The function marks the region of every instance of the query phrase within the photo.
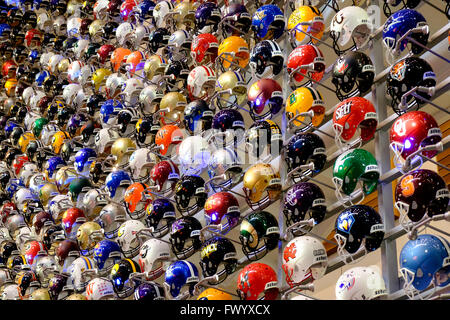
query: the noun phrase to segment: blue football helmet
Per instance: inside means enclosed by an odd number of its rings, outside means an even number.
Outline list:
[[[113,266],[121,260],[121,252],[120,247],[115,241],[107,240],[103,240],[98,242],[94,248],[93,258],[96,263],[99,273],[104,274],[109,274]]]
[[[25,186],[20,179],[10,179],[10,180],[6,188],[6,191],[10,197],[12,199],[16,191],[20,188]]]
[[[409,34],[409,37],[415,40],[425,46],[427,45],[429,34],[429,30],[428,25],[424,17],[417,11],[410,9],[404,9],[395,13],[385,22],[383,30],[383,44],[387,47],[388,53],[388,57],[397,55],[406,49],[409,42],[408,39],[403,39],[399,45],[397,41],[410,30],[416,28],[423,28],[424,32],[416,32]],[[420,54],[423,50],[421,47],[411,42],[411,50],[413,54]]]
[[[164,289],[159,284],[152,282],[148,282],[150,283],[142,283],[135,289],[134,296],[135,300],[165,300],[164,291]]]
[[[88,175],[90,167],[93,161],[95,161],[97,157],[97,155],[94,149],[90,148],[83,148],[76,153],[75,158],[74,166],[78,173],[82,174],[83,175]]]
[[[404,286],[405,293],[411,298],[419,291],[425,290],[430,284],[444,286],[450,282],[448,275],[450,264],[450,246],[448,241],[438,236],[427,234],[423,234],[418,236],[416,240],[411,240],[406,243],[402,249],[399,257],[400,269],[400,273],[405,281]],[[448,277],[443,277],[443,280],[439,279],[442,273],[446,273]]]
[[[170,287],[170,294],[175,298],[179,295],[181,290],[183,286],[189,286],[189,292],[192,296],[195,285],[199,280],[197,267],[192,263],[188,261],[184,260],[179,260],[171,264],[167,269],[165,275],[165,281]]]
[[[44,70],[35,75],[35,80],[37,87],[41,87],[43,84],[46,78],[50,76],[50,73],[48,71]]]
[[[12,121],[8,121],[4,128],[5,137],[8,139],[11,135],[12,132],[15,127],[19,127],[20,126],[16,123]]]
[[[207,33],[215,31],[221,19],[221,15],[219,10],[216,4],[212,2],[206,2],[199,5],[195,13],[195,23],[198,33]]]
[[[142,22],[148,19],[153,19],[153,11],[156,5],[155,2],[154,2],[150,0],[145,0],[140,3],[139,2],[138,8],[139,18],[141,22]]]
[[[47,160],[45,164],[44,170],[44,174],[47,180],[51,182],[55,181],[55,176],[57,171],[62,167],[67,165],[65,161],[60,157],[58,156],[54,156]]]
[[[252,29],[255,33],[255,36],[260,40],[273,40],[277,39],[281,37],[284,31],[286,22],[285,21],[284,14],[278,6],[269,4],[270,5],[265,5],[257,9],[252,18]]]
[[[8,24],[4,23],[2,24],[0,24],[0,39],[5,40],[9,37],[11,28]]]
[[[111,99],[105,101],[101,107],[100,110],[100,116],[103,127],[103,128],[107,128],[113,125],[117,124],[117,118],[119,111],[123,109],[124,107],[119,101]]]
[[[132,182],[131,181],[130,176],[126,172],[122,170],[114,171],[108,174],[105,183],[106,189],[110,198],[112,199],[116,199],[119,201],[123,201],[123,198],[125,191]],[[117,192],[119,188],[123,188],[122,192]]]

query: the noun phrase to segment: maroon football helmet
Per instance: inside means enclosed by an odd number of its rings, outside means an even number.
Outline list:
[[[171,195],[174,191],[175,186],[176,182],[180,179],[180,172],[176,164],[172,163],[174,162],[164,160],[156,164],[153,168],[150,174],[150,181],[153,186],[156,186],[156,192],[163,195],[167,197]]]
[[[214,225],[221,224],[223,218],[226,218],[227,220],[224,225],[225,230],[232,228],[237,225],[240,215],[239,204],[236,198],[231,193],[227,192],[218,192],[209,197],[206,201],[204,208],[205,216],[209,221],[209,223]]]

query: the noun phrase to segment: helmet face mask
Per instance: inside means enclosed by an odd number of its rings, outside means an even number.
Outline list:
[[[171,249],[172,251],[178,259],[186,259],[193,255],[201,246],[200,236],[200,232],[202,228],[200,222],[196,219],[192,217],[183,217],[173,222],[171,226],[170,236],[169,238],[171,245]]]

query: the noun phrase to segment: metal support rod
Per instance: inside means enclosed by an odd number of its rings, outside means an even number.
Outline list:
[[[308,79],[313,82],[313,83],[322,87],[334,93],[336,93],[336,90],[318,81],[307,75],[300,72],[299,70],[301,70],[302,66],[299,66],[291,72],[291,76],[292,75],[296,73],[297,73]]]
[[[432,50],[425,46],[419,42],[415,40],[415,39],[408,36],[407,35],[406,39],[411,42],[417,45],[423,49],[429,52],[443,60],[448,63],[450,63],[450,60],[446,58]]]
[[[442,107],[441,107],[428,99],[425,98],[419,95],[418,95],[414,92],[412,92],[411,95],[415,97],[417,99],[419,99],[433,106],[443,112],[450,114],[450,111]]]
[[[420,157],[425,160],[429,161],[434,164],[442,168],[447,171],[450,171],[450,168],[434,160],[423,155],[424,154],[419,154]]]

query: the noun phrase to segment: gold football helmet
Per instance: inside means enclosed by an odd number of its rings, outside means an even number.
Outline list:
[[[123,168],[128,165],[130,155],[136,150],[136,145],[131,138],[118,138],[113,144],[111,148],[111,157],[113,160],[113,166],[120,168]]]
[[[24,152],[25,154],[28,145],[30,141],[35,140],[36,140],[33,133],[31,132],[24,132],[19,139],[18,144],[23,154]]]
[[[226,71],[219,76],[216,81],[215,88],[216,95],[214,99],[214,105],[220,109],[231,108],[236,108],[244,103],[247,97],[247,85],[244,76],[239,73],[235,71]]]
[[[229,68],[236,69],[238,68],[243,69],[248,65],[250,57],[249,45],[244,39],[238,36],[230,36],[222,41],[219,46],[218,53],[218,59],[216,59],[216,63],[220,63],[222,65],[223,69],[228,70]]]
[[[104,239],[104,235],[103,230],[97,222],[89,221],[84,223],[78,228],[77,233],[77,242],[79,246],[80,250],[90,252],[86,254],[88,254],[92,252],[96,244],[100,241]]]
[[[55,177],[56,185],[61,194],[65,194],[68,192],[69,186],[72,181],[80,176],[73,167],[69,166],[64,166],[57,171]]]
[[[161,75],[163,75],[167,66],[167,61],[161,56],[156,54],[151,56],[146,60],[146,61],[144,65],[144,73],[145,77],[149,80],[152,80],[154,76]]]
[[[167,125],[172,124],[176,125],[181,126],[184,115],[184,110],[187,104],[186,97],[182,94],[178,92],[170,92],[165,94],[161,100],[160,104],[161,120],[162,125]]]
[[[44,288],[40,288],[32,292],[31,296],[31,300],[51,300],[50,295],[48,290]]]
[[[54,152],[55,154],[59,154],[61,150],[61,148],[63,144],[66,139],[70,139],[70,136],[68,132],[63,131],[59,131],[54,134],[52,138],[51,147],[50,147],[53,153]]]
[[[39,191],[39,199],[41,203],[44,207],[45,208],[47,207],[50,200],[54,197],[60,194],[56,185],[52,183],[47,183],[43,185]]]
[[[249,168],[246,172],[243,179],[243,188],[247,202],[252,209],[263,209],[269,205],[271,201],[275,200],[278,195],[280,194],[282,186],[279,173],[269,164],[261,163],[257,163]],[[268,195],[265,195],[266,191]]]

